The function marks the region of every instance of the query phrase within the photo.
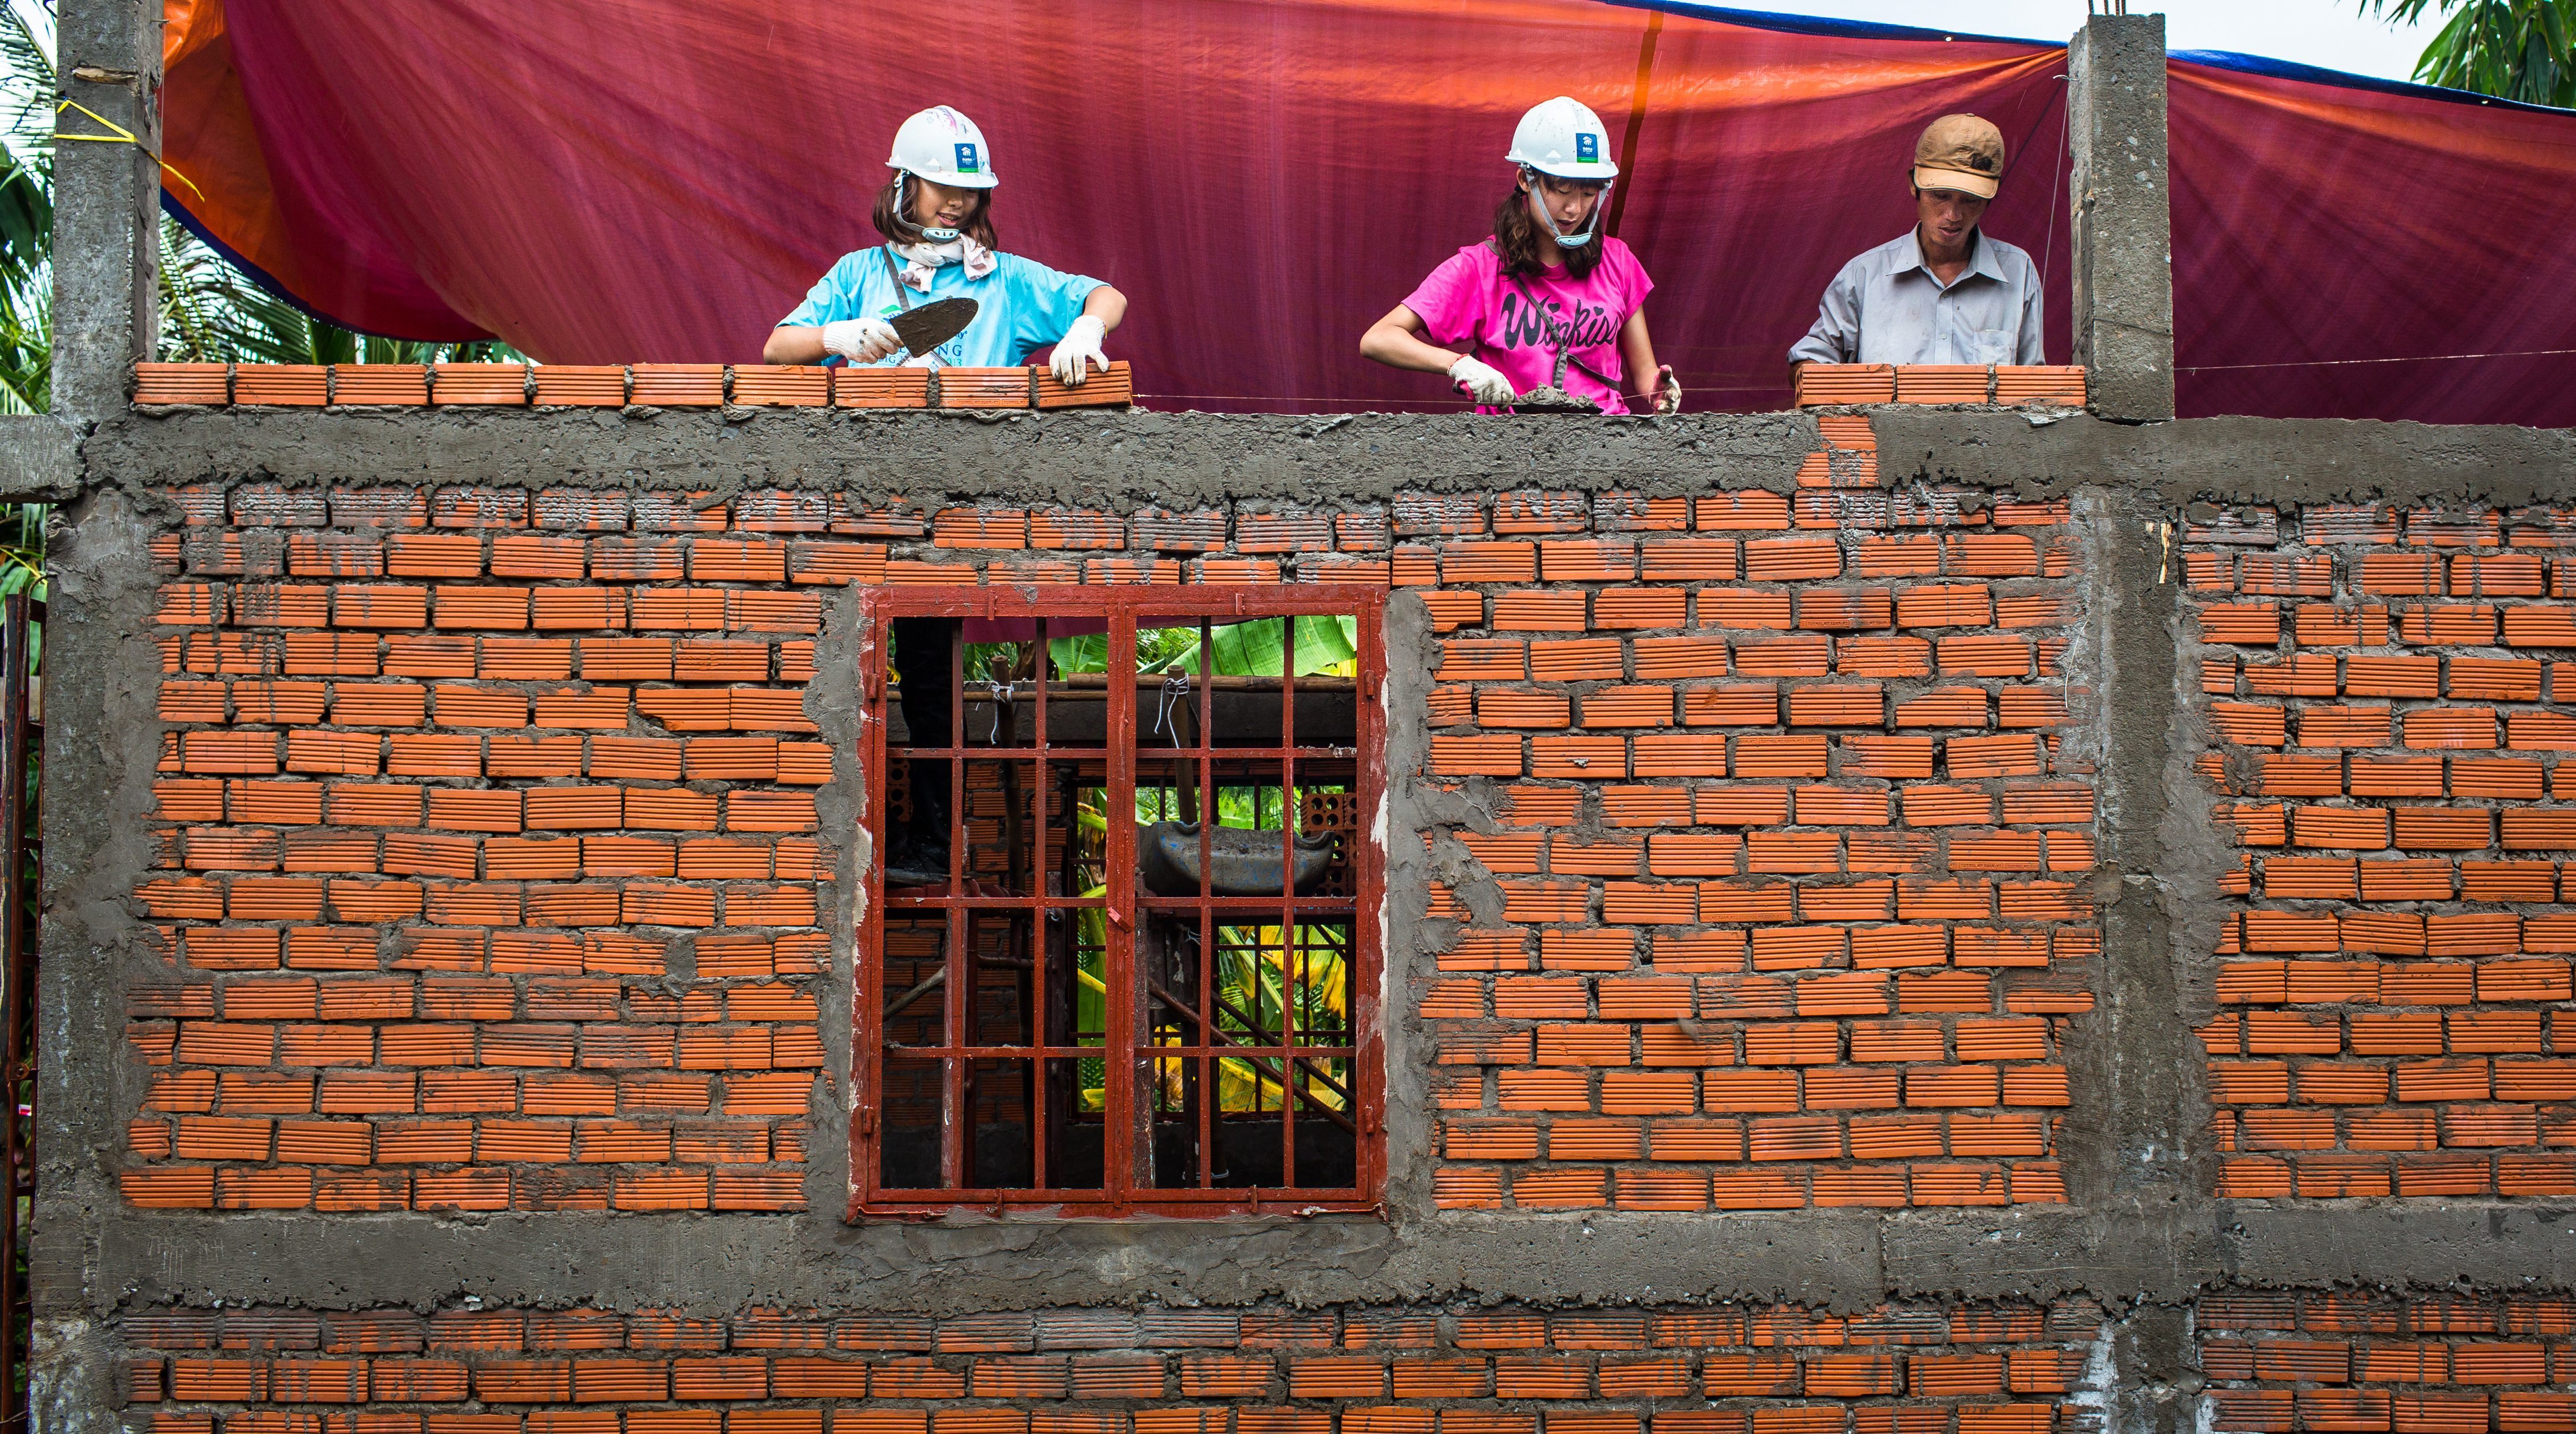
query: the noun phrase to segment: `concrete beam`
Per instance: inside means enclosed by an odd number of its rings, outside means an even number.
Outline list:
[[[2088,368],[2092,408],[2104,418],[2133,422],[2163,420],[2175,415],[2165,34],[2163,15],[2094,15],[2071,43],[2069,104],[2073,160],[2074,361]]]
[[[152,354],[157,328],[157,235],[159,204],[161,5],[158,0],[61,0],[57,49],[61,96],[96,115],[66,108],[58,120],[54,269],[52,412],[72,420],[94,420],[119,411],[127,404],[130,364]],[[118,139],[119,128],[139,144]]]
[[[78,427],[53,414],[0,416],[0,502],[57,501],[77,493],[82,485]]]

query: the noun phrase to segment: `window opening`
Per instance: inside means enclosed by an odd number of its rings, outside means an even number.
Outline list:
[[[873,594],[864,742],[874,851],[860,941],[854,1215],[1021,1205],[1097,1214],[1370,1208],[1380,1180],[1376,920],[1380,854],[1359,833],[1381,784],[1379,589],[1166,590],[1008,600],[979,588]]]

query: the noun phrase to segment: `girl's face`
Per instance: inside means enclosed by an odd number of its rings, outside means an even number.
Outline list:
[[[912,198],[908,217],[915,225],[925,228],[955,229],[959,227],[973,210],[978,191],[967,188],[946,186],[915,175],[910,186]]]
[[[1546,213],[1553,219],[1559,234],[1580,234],[1590,227],[1588,221],[1606,186],[1603,182],[1574,180],[1541,173],[1534,176],[1535,188],[1525,182],[1523,190],[1534,192]]]

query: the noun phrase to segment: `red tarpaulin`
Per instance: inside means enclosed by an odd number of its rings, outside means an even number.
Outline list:
[[[755,361],[767,331],[838,254],[876,241],[866,221],[893,128],[912,110],[947,102],[974,116],[991,140],[1004,248],[1116,282],[1135,304],[1111,351],[1136,363],[1138,389],[1155,407],[1298,410],[1452,406],[1442,381],[1361,361],[1356,337],[1444,256],[1482,236],[1511,173],[1500,157],[1519,112],[1555,92],[1576,95],[1604,116],[1626,165],[1615,225],[1659,283],[1646,314],[1698,409],[1784,406],[1784,357],[1838,265],[1910,223],[1904,173],[1914,132],[1936,114],[1969,109],[1996,121],[2012,146],[2011,173],[1986,227],[2038,256],[2049,279],[2051,361],[2068,360],[2063,47],[1591,0],[1001,0],[956,13],[709,0],[547,0],[426,6],[367,0],[167,0],[165,120],[174,210],[276,290],[347,327],[416,339],[504,338],[546,362]],[[2484,349],[2570,347],[2563,310],[2504,298],[2571,263],[2571,117],[2178,64],[2175,96],[2177,321],[2185,366],[2445,352],[2472,332]],[[2484,362],[2431,386],[2418,365],[2339,369],[2206,369],[2183,376],[2189,410],[2571,421],[2567,359]],[[2429,214],[2390,207],[2433,153],[2464,169],[2433,187],[2479,197]]]

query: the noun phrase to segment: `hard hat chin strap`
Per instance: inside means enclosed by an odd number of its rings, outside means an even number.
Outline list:
[[[961,238],[961,230],[924,225],[913,219],[910,213],[911,183],[915,176],[908,171],[899,171],[898,200],[898,216],[906,223],[912,225],[932,244],[948,244]]]
[[[1562,233],[1546,205],[1541,174],[1531,167],[1524,166],[1522,172],[1530,198],[1531,210],[1538,222],[1560,248],[1581,248],[1594,238],[1611,186],[1605,182],[1590,213],[1591,225],[1579,234],[1570,235]]]

